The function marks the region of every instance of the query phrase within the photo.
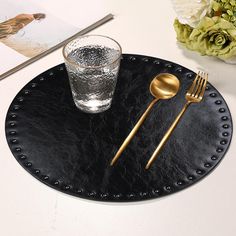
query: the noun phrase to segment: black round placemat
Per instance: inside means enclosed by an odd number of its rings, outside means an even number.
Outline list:
[[[166,131],[181,109],[185,102],[185,94],[195,77],[195,73],[177,64],[160,59],[137,55],[123,55],[117,86],[111,109],[103,113],[97,114],[86,114],[77,109],[73,103],[67,75],[64,64],[59,65],[43,73],[32,80],[17,94],[8,111],[6,121],[6,135],[10,149],[18,162],[34,177],[53,188],[69,194],[93,200],[112,201],[134,201],[155,198],[176,192],[195,183],[212,171],[222,159],[230,144],[232,133],[232,122],[230,112],[224,100],[220,94],[212,85],[208,84],[203,101],[198,104],[192,104],[187,111],[150,170],[144,169],[146,163]],[[153,98],[149,93],[149,84],[153,77],[160,72],[167,72],[175,74],[181,82],[180,92],[172,99],[158,102],[147,119],[114,167],[110,167],[109,163],[125,138]]]

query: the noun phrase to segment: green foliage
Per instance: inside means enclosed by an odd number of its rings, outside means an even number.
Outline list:
[[[230,58],[236,55],[236,29],[234,25],[230,22],[220,17],[215,16],[211,18],[209,17],[204,17],[200,22],[196,28],[192,28],[187,25],[182,24],[176,19],[174,23],[175,30],[177,34],[177,39],[187,47],[188,49],[200,52],[203,55],[208,55],[217,57],[225,60]]]

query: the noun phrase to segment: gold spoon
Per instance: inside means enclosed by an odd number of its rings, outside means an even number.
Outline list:
[[[155,76],[150,85],[150,92],[155,98],[149,105],[146,110],[136,124],[123,143],[112,160],[110,164],[112,167],[117,160],[130,142],[150,112],[152,108],[157,101],[161,99],[169,99],[175,96],[177,93],[179,89],[179,81],[177,77],[172,74],[166,73],[162,73]]]

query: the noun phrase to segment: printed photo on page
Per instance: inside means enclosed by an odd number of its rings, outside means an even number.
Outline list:
[[[48,1],[43,1],[45,6],[37,5],[42,1],[28,1],[0,0],[0,76],[15,67],[28,60],[29,60],[55,46],[59,43],[74,35],[90,24],[94,23],[95,18],[87,19],[80,19],[80,13],[78,15],[78,19],[75,24],[68,23],[53,9],[49,9],[45,10],[46,2]],[[104,12],[97,12],[96,19],[98,20],[104,17]],[[75,15],[71,17],[75,20]],[[86,15],[82,14],[83,18]]]

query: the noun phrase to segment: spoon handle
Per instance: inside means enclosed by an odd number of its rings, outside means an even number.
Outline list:
[[[134,127],[127,137],[124,141],[123,143],[112,160],[110,164],[112,167],[117,160],[128,145],[140,127],[150,112],[152,108],[159,99],[157,98],[151,102],[143,114]]]

